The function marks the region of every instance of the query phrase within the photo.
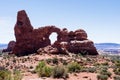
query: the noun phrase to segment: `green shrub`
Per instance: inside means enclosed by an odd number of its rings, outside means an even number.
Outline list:
[[[68,64],[66,60],[64,60],[62,61],[63,65],[67,65]]]
[[[88,67],[81,67],[83,68],[79,71],[82,72],[88,72]]]
[[[120,63],[120,59],[116,59],[115,61],[116,63]]]
[[[0,70],[0,80],[11,80],[11,72],[7,70]]]
[[[120,80],[120,76],[114,76],[114,80]]]
[[[42,68],[47,65],[45,63],[44,61],[40,61],[37,66],[36,65],[35,71],[38,72],[42,71]]]
[[[54,57],[52,61],[54,65],[55,64],[58,64],[58,58]]]
[[[20,71],[18,70],[14,70],[13,80],[22,80],[22,75]]]
[[[52,59],[48,58],[47,60],[46,58],[46,61],[48,64],[52,62]]]
[[[102,70],[101,69],[100,74],[105,75],[107,75],[109,77],[112,75],[111,72],[110,72],[106,70]]]
[[[40,72],[39,76],[44,77],[50,77],[52,74],[52,68],[48,66],[44,66],[41,73]]]
[[[53,68],[53,77],[56,78],[67,78],[68,77],[67,70],[63,67],[65,66],[58,66],[60,65],[56,66]]]
[[[52,74],[52,68],[46,65],[44,61],[43,61],[39,62],[39,63],[36,67],[35,71],[37,72],[39,77],[50,77]]]
[[[80,72],[81,68],[81,66],[76,62],[72,62],[68,64],[68,71],[71,72]]]
[[[108,66],[99,66],[99,69],[105,71],[109,70],[108,69]]]
[[[100,66],[100,63],[94,63],[93,66]]]
[[[108,76],[106,75],[97,75],[97,79],[100,80],[108,80]]]
[[[105,63],[101,63],[101,65],[106,66],[110,65],[107,63],[109,62],[103,62]]]
[[[120,63],[115,62],[115,66],[119,68],[120,68]]]
[[[95,67],[89,67],[88,69],[87,67],[87,72],[89,72],[93,73],[97,70],[96,69]]]
[[[117,75],[120,75],[120,68],[116,68],[112,71]]]
[[[87,61],[91,61],[91,59],[89,58],[87,58]]]
[[[16,63],[16,59],[13,59],[13,63]]]

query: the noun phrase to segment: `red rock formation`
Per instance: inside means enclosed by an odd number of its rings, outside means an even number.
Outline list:
[[[14,28],[16,40],[16,42],[15,46],[13,50],[13,53],[19,56],[24,55],[25,55],[36,52],[39,48],[43,48],[49,45],[51,45],[51,40],[50,42],[49,35],[50,37],[51,33],[56,32],[58,34],[57,39],[57,41],[50,47],[48,47],[44,50],[51,50],[52,51],[47,51],[51,53],[54,52],[56,53],[58,51],[58,52],[62,52],[65,53],[66,51],[71,52],[78,53],[82,51],[86,51],[90,54],[94,54],[94,55],[98,54],[95,47],[94,48],[93,42],[87,39],[87,34],[84,30],[80,29],[75,31],[74,33],[73,31],[67,32],[69,31],[65,28],[62,30],[61,30],[58,28],[54,26],[48,26],[42,27],[38,29],[33,29],[33,28],[27,15],[25,11],[23,10],[21,11],[19,11],[17,17],[17,21]],[[58,50],[56,50],[57,47]],[[55,49],[53,50],[50,49]]]
[[[67,37],[66,35],[67,39],[66,37],[67,40],[60,41],[56,41],[54,44],[55,47],[58,47],[59,51],[59,52],[64,53],[70,52],[75,53],[87,54],[92,55],[97,55],[98,53],[95,47],[94,48],[94,43],[90,40],[87,39],[87,34],[84,30],[80,29],[78,30],[74,31],[76,32],[71,31],[66,33]],[[65,36],[61,37],[64,38],[65,38]]]
[[[3,49],[2,53],[3,52],[11,52],[12,51],[14,47],[16,42],[14,41],[10,41],[8,44],[7,49]]]

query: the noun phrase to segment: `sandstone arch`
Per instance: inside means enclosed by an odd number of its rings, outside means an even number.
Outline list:
[[[41,27],[37,29],[34,29],[31,24],[29,19],[25,11],[24,10],[20,11],[19,11],[17,16],[17,20],[14,28],[16,40],[15,47],[13,49],[12,53],[17,54],[15,55],[20,56],[30,54],[36,52],[39,48],[43,48],[49,45],[51,45],[50,41],[49,36],[54,32],[58,34],[57,39],[57,41],[51,46],[58,49],[54,52],[65,52],[63,51],[64,49],[69,52],[78,53],[84,50],[86,50],[89,54],[93,55],[97,55],[98,54],[95,47],[94,48],[93,42],[87,39],[87,34],[84,30],[80,29],[79,29],[75,31],[69,31],[65,28],[61,30],[62,29],[60,29],[55,26],[49,26]]]

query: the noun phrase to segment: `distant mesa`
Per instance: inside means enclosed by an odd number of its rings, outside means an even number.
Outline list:
[[[57,28],[59,27],[53,26],[49,26],[41,27],[37,29],[34,29],[25,11],[26,10],[20,10],[17,15],[17,20],[14,29],[16,41],[14,48],[12,49],[12,53],[18,55],[16,56],[21,56],[30,54],[36,52],[41,53],[39,52],[53,53],[57,53],[55,54],[61,53],[62,55],[62,53],[66,54],[70,52],[70,53],[74,53],[78,54],[79,53],[91,55],[98,55],[98,53],[95,47],[94,48],[94,43],[90,40],[87,39],[87,34],[83,29],[79,29],[75,31],[68,31],[66,28],[62,29]],[[54,42],[54,44],[51,44],[51,40],[49,39],[50,35],[54,32],[57,33],[57,41]]]

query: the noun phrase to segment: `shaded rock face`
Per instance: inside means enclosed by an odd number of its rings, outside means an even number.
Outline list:
[[[19,11],[17,17],[17,21],[14,28],[16,40],[16,42],[15,46],[13,50],[13,53],[19,56],[25,55],[36,52],[40,47],[41,49],[38,51],[42,51],[40,50],[45,47],[47,48],[43,49],[47,51],[50,53],[55,52],[53,53],[58,53],[60,52],[65,53],[67,52],[65,51],[70,52],[78,53],[85,50],[86,51],[90,54],[95,55],[97,55],[98,54],[95,47],[94,48],[93,42],[87,39],[87,34],[84,30],[80,29],[73,32],[74,31],[70,31],[70,33],[66,28],[62,29],[62,30],[54,26],[47,26],[36,29],[33,29],[33,28],[27,15],[25,11],[23,10],[21,11]],[[57,39],[57,41],[52,45],[51,46],[51,42],[49,38],[49,36],[54,32],[56,32],[58,34]]]
[[[7,49],[3,49],[2,53],[3,52],[11,52],[15,46],[16,41],[15,43],[15,41],[10,41],[8,44],[8,45]]]

